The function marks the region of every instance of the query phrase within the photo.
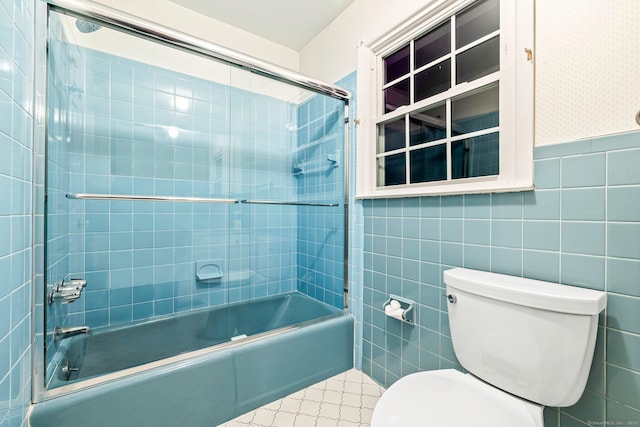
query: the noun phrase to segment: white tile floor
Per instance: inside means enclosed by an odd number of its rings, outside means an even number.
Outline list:
[[[313,385],[220,425],[220,427],[369,427],[374,406],[384,390],[371,379],[360,371],[353,369]]]

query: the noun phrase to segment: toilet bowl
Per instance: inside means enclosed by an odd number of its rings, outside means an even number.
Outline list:
[[[382,396],[376,406],[372,420],[372,427],[455,427],[459,426],[492,427],[508,426],[519,427],[543,427],[543,406],[513,396],[499,390],[470,375],[451,369],[422,372],[405,376],[392,385]]]
[[[451,338],[456,356],[467,374],[451,369],[415,373],[401,378],[384,393],[376,405],[372,418],[372,427],[436,427],[544,427],[543,410],[545,405],[564,407],[574,405],[583,393],[594,353],[599,313],[606,307],[606,294],[593,290],[467,269],[456,268],[444,272]]]

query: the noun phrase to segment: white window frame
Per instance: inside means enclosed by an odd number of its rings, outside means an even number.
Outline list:
[[[534,67],[532,54],[534,50],[534,0],[500,0],[500,44],[501,54],[500,65],[499,116],[500,148],[499,157],[500,175],[379,187],[377,185],[377,124],[382,116],[383,58],[461,10],[473,4],[475,0],[436,0],[430,2],[422,11],[385,35],[367,44],[362,43],[358,48],[357,85],[357,165],[356,198],[384,198],[432,195],[478,193],[524,191],[533,189],[534,103]],[[407,108],[400,108],[397,115],[415,110],[414,105],[424,106],[422,101]],[[473,86],[480,85],[473,81]]]

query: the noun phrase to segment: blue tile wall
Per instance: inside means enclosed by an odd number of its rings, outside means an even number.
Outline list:
[[[33,60],[34,38],[34,1],[0,1],[0,195],[2,202],[0,206],[0,282],[0,427],[26,426],[26,413],[31,397],[31,351],[32,245],[32,224],[33,100],[34,65]]]
[[[357,115],[357,97],[356,92],[357,74],[353,72],[340,79],[336,84],[350,91],[352,95],[349,106],[348,142],[349,140],[348,155],[349,159],[347,164],[349,168],[348,179],[349,192],[348,233],[348,310],[355,318],[354,355],[354,364],[356,368],[361,369],[362,356],[363,312],[363,286],[363,258],[364,236],[364,224],[363,205],[362,201],[355,198],[356,179],[358,171],[356,161],[356,124],[354,119]]]
[[[344,226],[343,213],[344,128],[342,103],[317,96],[300,105],[75,46],[60,40],[52,44],[63,53],[52,64],[55,81],[62,80],[63,96],[51,98],[69,115],[52,124],[52,132],[65,144],[49,146],[50,204],[54,206],[50,229],[51,259],[58,268],[51,267],[48,282],[51,286],[58,276],[85,277],[88,283],[81,298],[65,307],[54,307],[66,316],[53,316],[48,328],[67,324],[108,327],[183,311],[292,291],[298,289],[333,305],[342,307]],[[126,194],[270,200],[293,200],[340,203],[340,208],[313,208],[290,206],[239,204],[229,205],[87,200],[66,200],[67,192]],[[206,284],[195,281],[195,261],[211,260],[221,265],[223,278]],[[295,174],[294,163],[306,166],[303,174]],[[176,138],[169,135],[169,130],[179,131]],[[297,142],[302,134],[308,142]]]
[[[569,408],[546,408],[545,413],[546,424],[558,426],[589,425],[618,422],[626,425],[640,420],[640,367],[636,361],[640,342],[640,206],[640,177],[637,166],[640,155],[640,133],[629,133],[535,149],[535,192],[432,197],[391,200],[365,200],[364,205],[364,263],[362,369],[386,387],[413,371],[449,368],[461,369],[452,348],[444,297],[443,270],[459,266],[527,277],[606,291],[609,296],[605,314],[601,316],[597,347],[585,393],[577,404]],[[384,316],[382,305],[390,292],[418,301],[417,324],[410,326]]]
[[[49,191],[58,195],[48,203],[60,209],[59,219],[66,213],[68,222],[50,227],[49,242],[60,254],[58,265],[67,267],[66,276],[87,278],[88,284],[81,298],[67,307],[67,324],[101,327],[143,320],[172,313],[296,290],[296,207],[113,201],[86,201],[65,199],[66,192],[280,200],[290,200],[296,197],[296,180],[291,171],[291,148],[295,142],[296,108],[294,104],[68,44],[61,40],[52,44],[62,52],[52,64],[53,75],[63,80],[64,97],[52,97],[69,116],[59,127],[65,147],[58,150],[53,142],[49,147]],[[224,273],[223,279],[204,284],[195,281],[195,262],[208,260],[218,263]],[[169,135],[170,129],[179,132],[175,138]],[[50,273],[50,285],[56,275]]]
[[[57,70],[48,81],[49,86],[47,92],[49,98],[47,120],[48,161],[47,170],[47,204],[46,227],[47,232],[46,257],[46,281],[49,290],[57,283],[68,276],[70,244],[69,239],[69,205],[65,196],[69,189],[69,142],[72,136],[70,129],[74,117],[70,113],[74,94],[81,85],[77,77],[79,73],[78,54],[80,50],[72,45],[53,42],[50,46],[49,60],[51,68]],[[46,305],[46,330],[52,331],[56,326],[64,327],[69,325],[72,318],[70,314],[76,307],[60,304]],[[47,367],[54,361],[57,348],[52,334],[46,334],[44,343]],[[61,24],[53,17],[51,23],[51,31],[59,37],[64,33]],[[53,367],[49,367],[46,372],[53,372]]]
[[[312,203],[339,204],[339,207],[298,207],[297,212],[298,225],[297,256],[297,273],[298,281],[297,290],[339,308],[344,306],[344,178],[344,103],[322,95],[316,95],[300,104],[297,109],[298,133],[293,165],[298,200]]]

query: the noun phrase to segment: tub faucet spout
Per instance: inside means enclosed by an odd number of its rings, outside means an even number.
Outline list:
[[[87,334],[90,332],[90,328],[86,326],[81,326],[77,327],[70,327],[68,328],[56,327],[54,331],[54,339],[57,340],[63,339],[69,337],[80,334]]]

